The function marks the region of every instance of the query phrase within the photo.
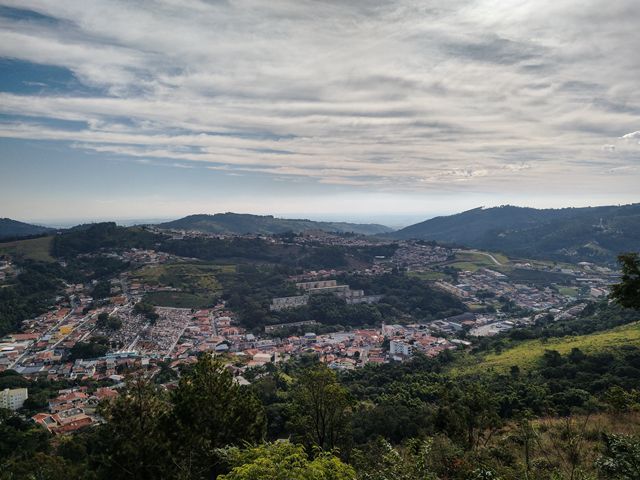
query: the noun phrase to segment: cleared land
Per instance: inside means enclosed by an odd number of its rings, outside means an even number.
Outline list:
[[[569,353],[575,347],[587,353],[611,349],[627,345],[640,346],[640,321],[609,330],[588,335],[569,337],[553,338],[545,342],[539,339],[523,342],[498,354],[494,353],[487,354],[477,358],[473,358],[469,355],[465,362],[453,368],[452,373],[456,375],[472,374],[490,371],[501,372],[507,372],[511,366],[518,365],[522,371],[533,367],[540,361],[546,350],[555,350],[563,354]]]
[[[50,237],[42,237],[31,239],[20,240],[4,243],[0,243],[0,254],[8,254],[22,257],[38,261],[51,262],[55,260],[50,254],[50,248],[53,237],[49,236]]]
[[[578,288],[572,287],[559,287],[558,290],[560,294],[567,296],[577,297],[579,292]]]
[[[133,280],[149,285],[175,288],[180,291],[166,291],[152,292],[145,295],[144,300],[154,305],[181,308],[200,308],[212,305],[222,290],[220,283],[216,277],[217,274],[226,273],[236,273],[236,265],[222,265],[207,263],[171,263],[162,265],[147,265],[133,272]]]
[[[150,285],[154,285],[167,286],[187,291],[208,292],[216,292],[221,289],[220,285],[215,276],[218,273],[235,273],[236,269],[235,265],[218,265],[206,263],[171,263],[173,264],[155,265],[148,265],[137,270],[132,274],[133,278],[143,283]]]
[[[488,268],[503,272],[510,270],[510,259],[504,255],[499,253],[465,251],[463,252],[456,252],[453,260],[439,264],[442,266],[449,266],[464,271],[470,271],[474,272],[481,268]]]

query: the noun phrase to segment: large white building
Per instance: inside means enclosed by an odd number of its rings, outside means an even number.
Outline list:
[[[27,388],[22,388],[10,389],[6,388],[0,392],[0,408],[9,409],[14,411],[20,409],[23,405],[25,401],[28,397],[28,392]]]
[[[408,356],[412,355],[413,350],[413,346],[403,341],[395,340],[390,340],[389,351],[391,355],[399,355]]]

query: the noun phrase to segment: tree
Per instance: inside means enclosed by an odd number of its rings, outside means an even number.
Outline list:
[[[96,283],[96,284],[91,293],[94,300],[98,300],[106,298],[110,296],[111,286],[109,281],[100,281]]]
[[[119,330],[122,326],[122,322],[119,317],[110,315],[105,312],[103,312],[98,315],[98,318],[96,324],[97,327],[102,330],[113,330],[111,331]]]
[[[302,439],[310,446],[316,446],[325,450],[331,450],[339,446],[345,438],[348,431],[350,413],[349,409],[350,403],[347,389],[340,385],[335,374],[325,364],[319,364],[305,372],[300,378],[293,394],[294,407],[295,415],[293,421],[295,428]]]
[[[215,478],[215,474],[221,473],[220,459],[217,450],[224,447],[258,442],[263,439],[266,427],[265,412],[259,400],[246,389],[235,382],[230,372],[221,361],[214,359],[209,353],[201,356],[191,370],[181,378],[178,387],[171,396],[173,407],[171,414],[172,422],[169,427],[178,469],[185,478]]]
[[[637,252],[619,255],[618,259],[622,269],[622,275],[621,282],[612,287],[611,297],[616,300],[624,307],[640,310],[640,257]]]
[[[298,445],[288,442],[265,443],[259,446],[243,450],[236,447],[229,448],[221,452],[221,456],[233,467],[230,473],[219,476],[217,480],[354,480],[355,472],[350,466],[343,463],[338,458],[327,452],[320,452],[314,459],[310,460],[302,445]]]
[[[156,322],[160,315],[155,311],[155,307],[148,303],[142,301],[135,304],[133,311],[136,314],[144,315],[152,324]]]
[[[164,427],[170,412],[170,407],[165,394],[146,379],[138,377],[129,381],[125,392],[112,402],[103,407],[101,412],[107,422],[104,433],[104,454],[100,462],[106,475],[110,480],[144,478],[149,480],[167,478],[172,466],[169,459],[171,450]]]
[[[606,435],[604,441],[604,454],[598,459],[596,463],[604,478],[615,480],[631,480],[640,478],[640,438],[623,435]]]

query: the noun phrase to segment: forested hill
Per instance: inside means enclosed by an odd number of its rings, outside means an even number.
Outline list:
[[[620,252],[640,250],[640,203],[621,206],[553,209],[539,209],[504,206],[492,208],[478,208],[454,215],[434,218],[405,228],[391,234],[394,238],[405,239],[413,238],[460,244],[471,247],[504,252],[512,255],[531,258],[542,257],[559,260],[613,262]]]
[[[247,214],[225,213],[212,215],[204,214],[191,215],[174,221],[163,223],[157,226],[161,228],[197,231],[209,233],[244,234],[278,234],[288,232],[299,233],[306,230],[320,230],[330,232],[354,233],[368,235],[387,233],[393,230],[383,225],[373,224],[358,224],[342,222],[322,222],[303,219],[287,219]]]
[[[53,232],[56,230],[50,228],[26,223],[7,218],[0,218],[0,239],[7,238],[13,238],[24,237]]]

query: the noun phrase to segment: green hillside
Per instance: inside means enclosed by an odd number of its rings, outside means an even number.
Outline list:
[[[31,239],[19,240],[8,242],[0,243],[0,254],[7,254],[22,257],[33,260],[49,262],[54,261],[53,257],[50,254],[51,244],[53,237],[41,237]]]
[[[601,351],[614,349],[625,345],[640,346],[640,321],[608,330],[587,335],[561,337],[547,340],[538,339],[522,342],[511,348],[506,349],[499,354],[491,353],[477,357],[467,356],[458,363],[452,370],[452,374],[459,375],[482,373],[492,371],[503,373],[507,372],[512,366],[516,365],[522,370],[527,370],[535,367],[547,350],[555,350],[562,354],[569,353],[573,348],[577,348],[586,353],[593,353]]]

